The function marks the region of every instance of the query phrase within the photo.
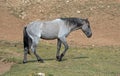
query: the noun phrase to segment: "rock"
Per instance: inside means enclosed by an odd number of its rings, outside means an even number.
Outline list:
[[[37,73],[38,76],[45,76],[45,73]]]
[[[80,12],[78,9],[77,13],[79,14]]]

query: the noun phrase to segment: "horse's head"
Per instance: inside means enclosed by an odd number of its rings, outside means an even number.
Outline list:
[[[89,39],[92,35],[92,32],[90,27],[90,23],[89,23],[88,19],[83,19],[82,24],[81,30],[82,28],[82,30]]]

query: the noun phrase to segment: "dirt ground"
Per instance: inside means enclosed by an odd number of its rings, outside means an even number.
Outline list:
[[[67,1],[59,0],[34,0],[36,1],[28,0],[1,0],[0,3],[0,40],[10,41],[14,41],[17,42],[22,41],[22,39],[23,27],[30,22],[38,19],[41,20],[50,20],[62,17],[73,17],[88,18],[90,22],[93,34],[92,38],[88,39],[81,30],[76,31],[70,34],[70,35],[67,39],[69,44],[72,45],[79,46],[83,45],[98,46],[120,46],[120,4],[120,0],[109,0],[109,2],[106,0],[90,0],[92,1],[86,0],[65,0]],[[0,72],[3,72],[5,69],[0,69]],[[0,65],[4,63],[0,62]],[[45,41],[47,42],[51,42],[52,41]],[[54,42],[52,40],[53,44]],[[4,65],[7,66],[7,64]],[[9,68],[9,63],[8,66]],[[6,70],[8,69],[7,67]],[[1,65],[0,67],[1,68]]]
[[[54,0],[52,0],[54,1],[50,3],[52,4],[44,5],[51,1],[50,0],[46,1],[44,0],[40,2],[37,3],[29,4],[33,2],[31,0],[28,0],[28,3],[23,0],[24,5],[19,5],[23,2],[21,0],[15,1],[17,0],[10,0],[5,2],[4,0],[2,2],[1,0],[0,15],[0,23],[1,21],[0,28],[0,40],[15,41],[22,41],[22,37],[23,27],[28,23],[31,21],[38,20],[36,19],[43,20],[50,20],[61,17],[78,17],[89,18],[93,34],[92,38],[88,39],[86,37],[82,31],[76,31],[70,34],[71,35],[67,38],[69,43],[69,44],[76,45],[89,45],[104,46],[109,45],[107,46],[115,45],[113,46],[120,45],[120,21],[119,23],[120,17],[120,11],[119,7],[120,5],[120,1],[118,0],[112,1],[112,0],[108,2],[105,0],[101,1],[97,0],[93,0],[90,2],[87,0],[82,1],[78,2],[79,0],[70,0],[66,1],[66,3],[62,3],[65,1],[58,0],[60,1]],[[75,5],[76,1],[78,3]],[[85,7],[85,5],[87,6],[89,7]],[[99,6],[97,5],[98,3],[99,5]],[[56,5],[58,4],[59,6]],[[62,8],[65,7],[67,8]],[[65,12],[60,12],[63,11]],[[4,6],[3,4],[4,2]],[[27,5],[28,4],[30,5]],[[72,12],[69,12],[70,11]]]
[[[7,71],[9,71],[9,70],[13,64],[14,63],[5,63],[0,61],[0,75]]]

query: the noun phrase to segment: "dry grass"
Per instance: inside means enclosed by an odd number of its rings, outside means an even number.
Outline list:
[[[20,43],[5,43],[0,46],[0,60],[5,59],[1,62],[10,63],[14,63],[14,64],[9,71],[2,75],[3,76],[34,76],[38,73],[41,72],[46,74],[46,76],[74,76],[72,75],[79,76],[99,76],[119,76],[120,74],[120,70],[119,72],[120,66],[120,59],[119,61],[120,55],[119,57],[120,52],[120,48],[118,47],[81,47],[73,47],[71,46],[64,58],[62,62],[57,62],[55,58],[56,48],[56,46],[49,44],[43,44],[39,45],[38,49],[37,49],[40,56],[44,59],[45,63],[38,63],[34,55],[28,56],[28,58],[29,62],[26,64],[22,64],[23,54],[22,44]],[[6,47],[7,45],[7,49]],[[10,44],[12,45],[9,45]]]

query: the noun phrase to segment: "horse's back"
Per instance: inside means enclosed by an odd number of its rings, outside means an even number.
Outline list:
[[[36,29],[34,28],[40,27],[42,22],[38,21],[32,21],[34,22],[30,22],[27,26],[27,28],[32,29]]]
[[[31,35],[37,36],[42,38],[45,39],[54,39],[58,38],[58,36],[60,29],[63,25],[63,21],[60,19],[56,19],[51,21],[46,21],[42,22],[40,21],[36,21],[32,22],[27,25],[27,32]]]

